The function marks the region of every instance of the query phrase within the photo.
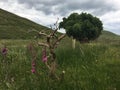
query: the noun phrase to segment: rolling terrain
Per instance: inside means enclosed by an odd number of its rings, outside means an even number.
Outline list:
[[[26,39],[33,38],[35,34],[36,33],[28,33],[28,31],[33,29],[40,30],[46,30],[48,33],[47,27],[40,25],[27,19],[16,15],[7,11],[0,9],[0,39]]]

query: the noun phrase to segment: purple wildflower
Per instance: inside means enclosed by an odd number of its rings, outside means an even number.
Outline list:
[[[48,58],[47,60],[46,49],[45,47],[42,52],[42,60],[43,62],[47,62]]]
[[[35,65],[35,60],[32,60],[32,66],[35,67],[36,63]]]
[[[33,61],[32,66],[35,66],[35,63]]]
[[[5,46],[2,50],[2,54],[5,55],[7,54],[7,48]]]
[[[34,59],[32,62],[32,67],[31,72],[34,73],[36,72],[35,68],[35,64],[36,66]]]
[[[47,57],[45,57],[41,60],[44,62],[47,62]]]
[[[35,68],[33,67],[32,66],[31,72],[34,73],[36,72]]]

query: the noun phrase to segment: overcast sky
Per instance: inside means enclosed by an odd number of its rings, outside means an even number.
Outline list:
[[[90,13],[95,16],[97,16],[101,21],[102,19],[103,25],[105,30],[108,30],[120,35],[120,0],[0,0],[0,8],[4,9],[11,12],[23,17],[25,17],[33,21],[43,25],[46,26],[48,26],[54,23],[57,19],[58,17],[61,21],[63,17],[66,17],[71,14],[69,13],[76,12],[80,13],[82,12],[86,12]]]

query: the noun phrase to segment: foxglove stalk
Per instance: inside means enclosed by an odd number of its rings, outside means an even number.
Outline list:
[[[5,46],[2,50],[2,54],[5,55],[7,54],[7,48]]]
[[[46,53],[46,48],[44,48],[42,52],[42,60],[43,62],[47,62],[48,59]]]
[[[33,73],[37,72],[36,71],[35,68],[32,68],[31,71]]]
[[[35,67],[35,61],[32,61],[32,67],[31,72],[34,73],[36,72]]]

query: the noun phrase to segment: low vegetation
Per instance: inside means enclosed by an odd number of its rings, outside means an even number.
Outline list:
[[[120,55],[120,46],[119,48],[120,43],[118,42],[114,44],[109,44],[109,45],[105,43],[94,42],[86,44],[81,44],[77,41],[76,47],[73,51],[71,43],[72,45],[71,39],[70,39],[66,37],[60,44],[56,51],[57,55],[57,62],[58,64],[57,69],[58,67],[57,73],[61,73],[59,72],[63,70],[65,71],[65,75],[63,79],[59,81],[55,79],[52,79],[48,77],[48,70],[45,66],[41,59],[41,51],[42,49],[36,45],[34,45],[35,49],[37,52],[37,67],[36,65],[37,73],[35,73],[35,74],[31,72],[31,63],[32,57],[29,52],[27,48],[27,45],[32,42],[34,43],[37,41],[33,40],[2,40],[1,43],[0,48],[2,48],[4,43],[5,44],[6,44],[8,51],[6,56],[3,60],[3,56],[1,53],[0,60],[0,79],[1,77],[0,84],[0,89],[3,90],[119,90],[120,88],[119,84],[120,82],[120,59],[119,61]]]

